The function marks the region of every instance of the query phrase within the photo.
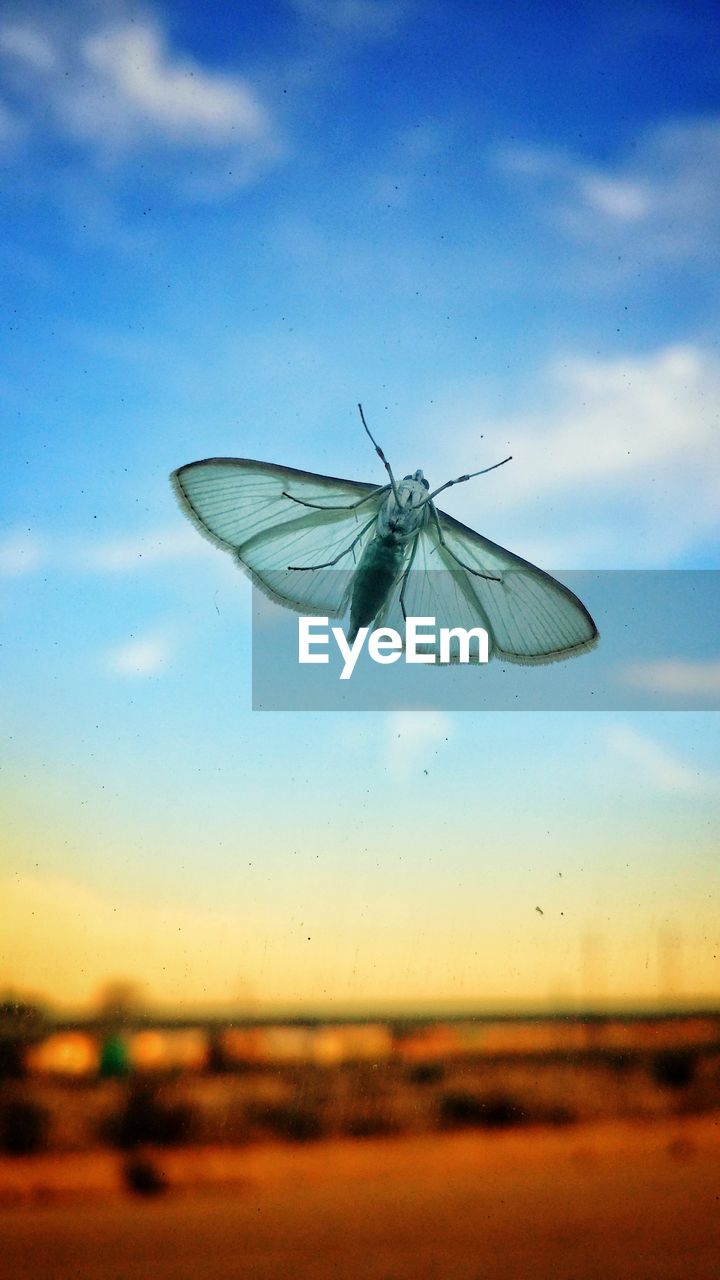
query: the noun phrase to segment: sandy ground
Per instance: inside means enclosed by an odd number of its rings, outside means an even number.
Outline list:
[[[176,1151],[161,1156],[169,1191],[155,1198],[134,1198],[122,1191],[118,1158],[106,1154],[0,1161],[0,1277],[4,1280],[206,1280],[331,1280],[598,1280],[717,1280],[720,1275],[720,1116],[639,1126],[618,1123],[563,1129],[456,1135],[360,1142],[335,1142],[303,1147],[265,1146],[245,1149]]]

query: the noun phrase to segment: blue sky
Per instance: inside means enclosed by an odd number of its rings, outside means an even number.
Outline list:
[[[711,5],[633,4],[491,6],[400,0],[289,0],[281,5],[9,5],[0,24],[0,140],[4,161],[0,255],[6,322],[0,386],[8,442],[0,484],[0,549],[6,850],[2,869],[10,928],[0,955],[0,985],[81,1005],[108,976],[133,974],[157,1001],[312,1001],[638,999],[718,996],[717,872],[718,732],[714,715],[264,715],[250,712],[249,585],[178,513],[166,477],[178,464],[212,455],[248,456],[362,480],[382,479],[355,410],[358,399],[400,474],[420,466],[435,482],[513,453],[513,464],[447,495],[447,509],[496,541],[549,568],[718,568],[720,371],[717,342],[720,193],[717,20]],[[704,665],[686,677],[717,694],[720,662],[710,644]],[[584,973],[590,938],[607,959]],[[674,647],[668,600],[668,662],[688,657]],[[668,937],[678,972],[668,986]]]

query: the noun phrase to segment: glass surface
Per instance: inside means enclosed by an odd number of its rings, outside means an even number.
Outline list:
[[[574,5],[421,0],[292,0],[223,4],[11,1],[0,14],[0,148],[3,163],[0,532],[0,1280],[203,1280],[610,1280],[717,1280],[720,1074],[718,504],[720,466],[718,18],[715,5],[619,0]],[[366,647],[346,680],[332,639],[329,664],[297,664],[299,617],[256,594],[237,559],[317,606],[347,635],[353,583],[367,549],[373,564],[354,611],[382,624],[378,577],[394,545],[415,556],[402,602],[434,599],[436,622],[488,630],[488,664],[379,664]],[[588,636],[584,607],[600,628],[598,646],[566,660],[525,667],[500,660],[503,644],[563,653]],[[512,556],[555,574],[583,607],[534,576],[523,595]],[[386,600],[392,630],[408,562],[401,555]]]

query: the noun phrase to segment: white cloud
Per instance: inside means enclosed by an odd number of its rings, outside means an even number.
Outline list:
[[[56,51],[50,37],[38,27],[12,22],[0,27],[0,53],[18,61],[35,70],[48,71],[54,67],[56,62]]]
[[[115,674],[130,678],[144,678],[158,674],[166,665],[171,655],[172,645],[168,635],[158,632],[148,632],[142,635],[134,636],[126,643],[110,651],[106,656],[105,664],[108,670]]]
[[[267,127],[267,117],[251,88],[239,77],[205,71],[195,60],[171,53],[160,30],[150,25],[133,23],[88,36],[81,44],[82,59],[92,75],[82,88],[78,85],[63,104],[69,124],[80,136],[99,137],[108,129],[124,137],[148,133],[174,144],[222,145],[260,137]]]
[[[159,159],[183,153],[193,162],[185,165],[181,183],[185,194],[198,194],[215,196],[250,181],[281,152],[267,111],[254,87],[245,76],[202,65],[199,60],[172,47],[159,21],[149,18],[111,22],[83,32],[67,18],[55,22],[54,30],[9,23],[0,28],[0,70],[24,112],[24,120],[39,136],[50,130],[88,150],[93,157],[118,163],[139,150],[151,150],[156,158],[153,175],[162,181],[164,171]]]
[[[482,509],[493,518],[501,514],[523,537],[569,550],[554,567],[668,567],[673,560],[716,537],[720,511],[720,363],[712,353],[687,343],[644,354],[605,360],[571,356],[548,367],[530,392],[541,408],[511,419],[489,421],[471,407],[472,392],[435,409],[435,421],[453,421],[453,455],[435,463],[432,475],[464,471],[495,459],[487,456],[487,441],[494,440],[498,451],[510,450],[514,461],[495,476],[472,484],[483,484]],[[472,521],[479,498],[466,487],[453,491],[452,510]],[[533,547],[527,542],[511,548],[529,556]],[[499,541],[499,533],[487,524],[480,531]]]
[[[595,174],[589,174],[580,180],[580,190],[589,204],[610,218],[623,222],[639,221],[651,212],[653,200],[653,193],[651,188],[641,182],[607,177]]]
[[[603,249],[620,248],[634,258],[676,261],[698,256],[704,259],[717,256],[720,223],[720,116],[712,116],[664,122],[647,130],[613,163],[601,167],[585,157],[543,146],[514,146],[500,149],[496,155],[501,166],[533,191],[548,218],[577,241]]]
[[[28,529],[17,527],[0,534],[0,577],[19,577],[32,574],[42,567],[65,571],[111,575],[129,574],[204,558],[216,566],[225,562],[207,540],[199,537],[196,530],[188,523],[178,521],[177,526],[148,532],[89,542],[58,537],[46,538]]]
[[[649,661],[628,666],[623,673],[624,680],[635,687],[683,697],[717,697],[720,693],[720,661],[664,660],[666,661]]]
[[[680,461],[688,450],[710,451],[720,463],[720,450],[715,411],[720,405],[720,370],[690,345],[667,348],[650,356],[610,360],[568,359],[555,367],[554,376],[568,404],[550,433],[535,431],[521,439],[521,448],[529,467],[524,475],[527,486],[560,489],[586,480],[634,483],[639,475],[648,478],[651,467]]]
[[[715,791],[720,790],[720,776],[691,766],[677,756],[654,738],[627,725],[612,725],[606,732],[606,742],[611,751],[633,767],[639,780],[665,791],[693,794],[710,790]]]
[[[0,537],[0,577],[20,577],[33,573],[44,563],[46,556],[45,546],[40,538],[31,531],[18,528],[9,531]]]
[[[422,763],[430,758],[433,749],[450,737],[452,730],[452,719],[447,714],[436,711],[418,712],[396,712],[389,715],[386,720],[384,758],[387,769],[393,776],[404,777],[416,773]]]
[[[347,36],[384,36],[392,33],[407,14],[409,0],[294,0],[294,6],[301,15],[316,23],[321,24]]]
[[[126,573],[196,557],[213,555],[214,551],[210,544],[198,536],[192,527],[183,525],[176,529],[163,530],[144,536],[123,537],[87,546],[77,554],[77,561],[82,568],[101,573]]]

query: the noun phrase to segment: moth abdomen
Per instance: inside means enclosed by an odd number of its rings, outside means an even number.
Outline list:
[[[372,623],[384,604],[403,570],[407,556],[407,544],[394,538],[378,537],[370,542],[363,554],[354,578],[351,605],[351,613],[348,640],[353,641],[359,629]]]

